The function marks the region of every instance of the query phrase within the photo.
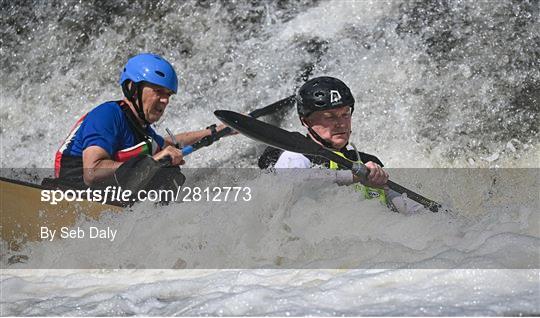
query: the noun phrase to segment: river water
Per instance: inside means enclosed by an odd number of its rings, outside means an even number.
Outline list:
[[[6,264],[11,252],[2,245],[1,315],[382,315],[531,315],[540,313],[539,243],[540,227],[538,198],[540,53],[538,1],[447,1],[281,1],[277,2],[159,1],[69,1],[2,3],[0,108],[1,168],[52,168],[55,150],[78,118],[101,102],[122,97],[116,80],[127,57],[145,50],[161,54],[171,61],[180,75],[180,89],[155,129],[164,135],[166,126],[176,131],[200,129],[216,121],[212,113],[216,108],[248,112],[288,96],[308,78],[320,75],[337,76],[349,85],[356,99],[352,140],[363,151],[375,154],[391,169],[391,178],[451,207],[454,213],[421,213],[409,216],[391,213],[376,202],[359,200],[351,189],[326,184],[304,184],[262,173],[241,182],[255,189],[253,202],[216,205],[208,202],[191,202],[160,207],[142,203],[119,215],[109,215],[98,221],[79,220],[78,226],[116,227],[120,237],[114,244],[65,240],[28,244],[20,253],[29,256],[26,263]],[[193,177],[193,184],[240,182],[219,168],[253,168],[264,147],[240,135],[224,139],[187,157],[186,168],[213,168],[213,176]],[[293,109],[265,119],[288,130],[303,130]],[[118,269],[76,269],[99,257],[114,259]],[[138,255],[136,270],[130,262],[132,255]]]

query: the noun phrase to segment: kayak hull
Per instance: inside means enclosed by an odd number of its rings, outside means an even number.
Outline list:
[[[104,212],[121,212],[124,208],[120,206],[89,201],[71,202],[64,200],[54,204],[46,201],[42,201],[41,191],[46,189],[38,185],[4,178],[0,178],[0,227],[1,239],[7,242],[9,250],[19,250],[25,243],[39,241],[41,240],[41,228],[46,227],[50,230],[55,230],[59,231],[62,227],[72,227],[80,217],[86,217],[92,219],[98,219]]]

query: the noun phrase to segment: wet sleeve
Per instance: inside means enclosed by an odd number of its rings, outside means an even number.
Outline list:
[[[274,166],[274,168],[301,168],[299,169],[307,168],[311,168],[312,164],[308,158],[301,154],[288,151],[284,151],[280,156]]]
[[[284,151],[279,158],[274,166],[277,172],[282,175],[289,174],[296,179],[303,179],[304,181],[317,180],[325,180],[342,185],[348,185],[353,183],[353,177],[351,172],[347,170],[340,170],[320,169],[314,168],[310,160],[302,154],[286,151]]]
[[[409,215],[410,214],[414,214],[425,210],[424,206],[413,200],[407,197],[406,193],[400,194],[393,190],[389,189],[387,192],[387,197],[393,207],[400,213]]]
[[[114,153],[118,152],[121,138],[122,126],[121,113],[117,112],[110,108],[104,107],[98,107],[90,112],[85,119],[85,122],[82,128],[82,138],[83,150],[91,146],[98,146],[104,149],[112,159]]]

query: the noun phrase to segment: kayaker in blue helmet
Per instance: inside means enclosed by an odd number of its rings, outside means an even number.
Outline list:
[[[178,134],[175,141],[169,137],[165,138],[157,134],[151,125],[160,119],[169,103],[171,96],[178,92],[178,77],[172,65],[161,56],[149,53],[143,53],[130,58],[121,73],[120,82],[124,95],[123,100],[106,102],[96,107],[78,120],[56,154],[55,163],[55,173],[56,177],[74,184],[93,185],[112,177],[117,168],[130,159],[145,154],[150,156],[156,161],[167,158],[169,165],[177,166],[185,163],[181,150],[175,147],[176,141],[184,145],[191,145],[206,136],[215,134],[226,126],[213,126],[203,130]]]
[[[299,118],[303,126],[307,127],[308,133],[306,137],[333,151],[337,154],[352,161],[362,161],[370,171],[367,179],[362,186],[359,183],[361,179],[336,163],[322,157],[306,155],[277,149],[270,147],[266,148],[263,154],[259,159],[259,167],[263,169],[271,167],[276,168],[309,168],[320,166],[335,170],[335,174],[329,175],[336,182],[340,184],[356,184],[357,189],[368,199],[376,198],[393,209],[405,212],[411,212],[419,210],[422,206],[412,200],[403,198],[396,192],[389,190],[385,185],[388,180],[388,173],[383,170],[383,164],[376,156],[362,152],[358,152],[349,146],[349,140],[352,130],[352,115],[354,111],[355,100],[348,86],[337,78],[324,76],[311,79],[303,84],[296,94],[296,101]]]

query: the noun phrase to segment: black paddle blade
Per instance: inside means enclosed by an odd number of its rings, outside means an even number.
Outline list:
[[[249,116],[256,118],[274,113],[281,109],[286,107],[287,106],[294,105],[295,99],[295,95],[290,95],[292,96],[287,97],[267,106],[266,107],[257,109],[249,113]]]
[[[352,169],[354,174],[366,176],[369,171],[362,165],[355,166],[352,161],[342,157],[316,143],[298,132],[291,132],[258,120],[249,116],[226,110],[217,110],[214,113],[218,119],[230,127],[251,138],[277,148],[293,152],[324,157],[339,164],[349,169]],[[430,209],[434,212],[438,211],[440,204],[426,198],[389,180],[387,185],[393,190],[399,193],[407,193],[410,198]],[[363,166],[365,169],[358,169]]]
[[[225,110],[217,110],[214,113],[221,121],[241,133],[253,139],[277,148],[293,152],[324,157],[337,163],[350,170],[354,163],[321,146],[298,132],[291,132],[258,120],[254,118],[236,112]]]
[[[316,143],[312,142],[303,135],[297,132],[290,132],[242,114],[236,112],[225,110],[217,110],[214,113],[217,118],[227,125],[241,133],[253,139],[272,146],[281,149],[304,154],[319,155],[320,146]]]

